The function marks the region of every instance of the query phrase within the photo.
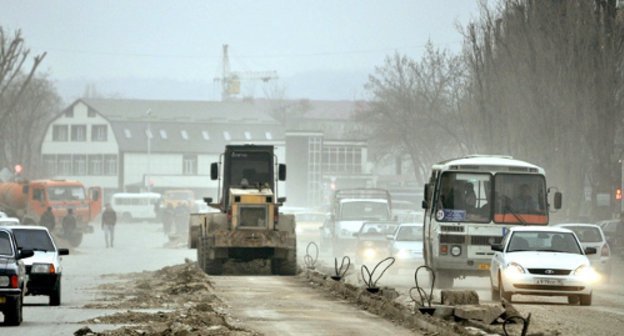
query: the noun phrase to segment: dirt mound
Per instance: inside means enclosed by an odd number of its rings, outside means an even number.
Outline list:
[[[128,274],[117,277],[118,282],[97,286],[104,295],[103,301],[85,305],[85,308],[130,309],[145,309],[154,308],[171,310],[152,312],[127,310],[127,311],[95,318],[82,322],[89,324],[122,324],[127,325],[115,330],[96,333],[91,331],[86,335],[256,335],[256,333],[236,327],[228,322],[228,317],[223,311],[221,301],[214,295],[212,286],[207,275],[198,268],[196,263],[187,260],[184,264],[166,267],[156,271]],[[114,278],[110,274],[105,278]]]

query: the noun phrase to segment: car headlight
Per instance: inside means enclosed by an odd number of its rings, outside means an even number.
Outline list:
[[[55,273],[55,268],[53,264],[41,263],[35,263],[34,265],[33,263],[31,270],[31,274],[38,273],[38,274],[51,273]]]
[[[505,274],[510,277],[512,278],[517,277],[521,275],[526,273],[525,269],[520,265],[518,263],[512,262],[510,263],[509,263],[505,269]]]
[[[363,256],[366,258],[373,258],[375,257],[377,253],[375,249],[371,248],[365,248],[363,252]]]
[[[573,273],[573,275],[578,277],[587,282],[595,282],[599,280],[600,276],[591,266],[587,265],[580,265]]]
[[[404,259],[408,257],[409,257],[409,251],[405,249],[401,249],[396,253],[396,257],[399,259]]]
[[[0,276],[0,287],[8,287],[10,283],[10,279],[9,276]]]

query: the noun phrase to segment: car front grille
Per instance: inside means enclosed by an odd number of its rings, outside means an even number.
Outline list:
[[[546,275],[561,276],[569,275],[571,272],[571,270],[559,269],[553,269],[529,268],[528,271],[532,274]]]
[[[584,290],[585,286],[568,286],[546,285],[542,285],[520,284],[514,284],[513,286],[516,288],[520,289],[533,290],[541,290],[564,291],[580,291]]]

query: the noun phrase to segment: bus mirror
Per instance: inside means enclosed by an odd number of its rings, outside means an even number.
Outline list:
[[[557,209],[561,209],[562,205],[562,193],[560,192],[556,192],[554,195],[554,208]]]
[[[423,199],[426,200],[428,199],[429,189],[429,184],[425,184],[424,187],[424,192]]]
[[[279,181],[285,181],[286,179],[286,174],[287,170],[286,169],[286,165],[284,164],[279,164],[278,169],[278,177]]]
[[[217,180],[218,178],[218,163],[214,162],[211,165],[211,180]]]

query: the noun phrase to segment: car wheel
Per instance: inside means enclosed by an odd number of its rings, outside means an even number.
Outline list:
[[[49,305],[52,306],[59,306],[61,303],[61,279],[59,276],[59,278],[52,293],[50,294],[49,299]]]
[[[491,277],[490,276],[491,292],[491,300],[494,301],[500,301],[500,295],[499,288],[495,287],[493,281]]]
[[[22,320],[22,310],[23,296],[20,296],[13,304],[12,306],[8,307],[4,313],[5,317],[4,324],[12,326],[17,326],[21,324]]]
[[[587,295],[580,295],[580,305],[583,306],[590,306],[592,303],[592,293],[591,293]]]
[[[499,298],[503,299],[511,303],[512,301],[512,293],[505,291],[504,286],[500,273],[498,278],[499,280]]]

